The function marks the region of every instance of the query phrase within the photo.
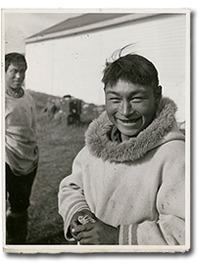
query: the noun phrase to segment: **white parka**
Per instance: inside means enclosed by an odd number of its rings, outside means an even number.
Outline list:
[[[91,123],[86,133],[86,145],[78,154],[73,163],[73,167],[72,174],[64,179],[60,184],[59,199],[59,212],[62,216],[64,221],[64,231],[66,236],[70,223],[71,219],[74,213],[82,209],[89,209],[102,221],[115,227],[119,227],[119,245],[176,245],[185,243],[185,208],[184,204],[185,198],[185,173],[184,136],[178,131],[175,119],[176,105],[169,98],[162,98],[157,110],[156,116],[152,123],[135,138],[121,143],[112,140],[110,137],[113,125],[109,120],[105,112],[97,119]]]

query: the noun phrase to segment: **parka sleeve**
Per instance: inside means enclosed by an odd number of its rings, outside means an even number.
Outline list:
[[[184,141],[176,141],[169,146],[167,144],[162,151],[167,154],[163,167],[161,177],[161,184],[157,194],[156,205],[159,216],[158,221],[148,221],[146,220],[136,225],[120,226],[119,239],[119,244],[155,245],[185,245],[185,164]]]
[[[70,223],[72,217],[76,212],[82,210],[82,209],[86,209],[90,210],[86,202],[83,189],[82,170],[82,163],[81,165],[82,158],[84,151],[84,147],[78,154],[74,160],[72,167],[72,174],[63,179],[60,184],[58,196],[58,201],[59,213],[62,217],[64,222],[64,233],[67,239],[70,241],[71,237],[67,237],[67,233]]]
[[[178,144],[171,147],[171,158],[170,156],[164,165],[163,172],[163,181],[157,195],[157,207],[159,214],[159,219],[158,224],[164,238],[169,245],[181,245],[185,244],[185,152],[184,150],[185,144],[183,141]]]

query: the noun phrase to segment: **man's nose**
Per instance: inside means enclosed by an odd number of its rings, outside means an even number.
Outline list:
[[[125,101],[122,102],[121,109],[121,114],[123,114],[125,116],[129,116],[133,111],[132,107],[130,103],[131,102],[129,102],[125,100]]]
[[[18,80],[21,76],[21,73],[19,72],[18,71],[15,75],[15,76]]]

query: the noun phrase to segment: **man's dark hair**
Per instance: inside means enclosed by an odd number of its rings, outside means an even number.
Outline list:
[[[11,65],[9,64],[14,64],[18,65],[23,64],[25,67],[25,71],[27,68],[27,63],[25,57],[21,54],[17,53],[13,52],[15,53],[10,53],[5,55],[5,72],[6,72],[8,68]]]
[[[150,85],[154,88],[158,87],[159,83],[157,70],[153,64],[148,60],[142,56],[135,54],[129,54],[127,55],[119,58],[115,61],[110,63],[106,61],[106,66],[103,72],[103,76],[102,81],[106,87],[108,83],[112,86],[113,86],[117,83],[119,79],[135,84],[139,84],[147,86],[151,86]]]

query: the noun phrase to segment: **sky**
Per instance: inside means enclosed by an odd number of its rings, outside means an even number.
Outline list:
[[[36,11],[34,12],[29,10],[24,10],[24,12],[11,10],[5,10],[4,14],[2,17],[2,21],[3,45],[5,45],[5,54],[13,52],[25,53],[25,39],[41,31],[57,24],[71,17],[74,17],[80,15],[79,13],[67,13],[59,12],[59,9],[54,12],[48,10],[44,14],[44,10]]]

